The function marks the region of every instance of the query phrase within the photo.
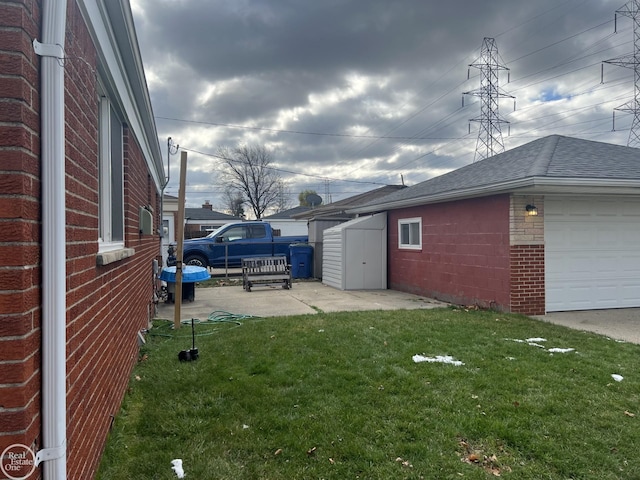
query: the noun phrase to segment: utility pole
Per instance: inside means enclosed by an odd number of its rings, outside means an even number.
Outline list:
[[[327,179],[325,179],[324,182],[325,191],[325,195],[324,204],[326,205],[330,203],[331,203],[330,186],[330,181]]]
[[[480,89],[464,92],[463,95],[473,95],[481,98],[481,109],[480,116],[469,120],[480,124],[476,146],[474,161],[483,159],[504,151],[504,144],[501,129],[501,123],[510,123],[499,115],[499,98],[516,98],[500,90],[498,79],[500,70],[509,71],[507,67],[501,64],[495,39],[484,37],[480,58],[468,66],[480,69],[481,74]]]
[[[615,111],[619,111],[634,114],[627,145],[631,147],[640,147],[640,0],[631,0],[620,9],[615,12],[614,33],[617,26],[617,15],[619,14],[633,19],[633,33],[634,49],[633,53],[624,55],[609,60],[603,61],[606,63],[632,69],[634,70],[634,98],[622,105],[614,109],[613,118],[613,130],[615,130]]]

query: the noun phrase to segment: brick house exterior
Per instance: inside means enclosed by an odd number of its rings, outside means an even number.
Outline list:
[[[114,45],[101,45],[100,22],[118,22],[118,26],[133,24],[128,0],[68,0],[67,5],[64,71],[64,119],[65,125],[64,162],[66,270],[65,298],[66,326],[66,416],[66,478],[85,479],[94,477],[112,420],[117,413],[138,355],[137,333],[148,326],[154,311],[154,282],[153,261],[159,258],[160,180],[165,177],[144,75],[132,68],[110,73],[107,53],[111,47],[125,62],[140,58],[136,43],[128,44],[117,37],[125,32],[135,40],[134,32],[114,28]],[[42,335],[44,295],[42,261],[45,242],[42,225],[46,204],[43,193],[41,59],[34,51],[33,41],[42,38],[44,0],[16,0],[0,3],[0,224],[0,419],[0,451],[13,444],[24,444],[36,452],[43,446],[43,376]],[[110,97],[113,125],[120,125],[111,138],[121,138],[122,184],[121,238],[112,233],[109,241],[120,246],[107,248],[101,199],[100,164],[104,151],[101,146],[101,100]],[[152,231],[140,230],[141,207],[152,215]],[[115,87],[118,74],[137,93],[135,97]],[[40,465],[29,478],[41,478],[44,474]],[[92,14],[98,8],[104,15]]]
[[[535,141],[391,194],[377,201],[349,210],[353,214],[388,213],[387,275],[389,288],[429,296],[454,303],[472,305],[531,315],[542,315],[549,311],[634,307],[640,306],[640,255],[636,252],[640,239],[640,151],[634,148],[553,135]]]

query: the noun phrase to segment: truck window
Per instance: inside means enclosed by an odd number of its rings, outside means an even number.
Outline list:
[[[246,227],[242,226],[238,226],[227,229],[224,233],[223,236],[223,241],[228,242],[240,240],[247,238],[247,231]]]
[[[266,236],[266,227],[263,225],[255,225],[251,227],[250,238],[265,238]]]

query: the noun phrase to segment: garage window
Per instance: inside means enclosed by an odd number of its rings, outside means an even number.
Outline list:
[[[413,218],[399,219],[398,221],[399,243],[399,249],[421,249],[422,231],[422,222],[420,217]]]

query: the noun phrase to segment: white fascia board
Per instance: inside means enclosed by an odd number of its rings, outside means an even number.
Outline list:
[[[157,189],[160,191],[164,180],[164,168],[156,130],[141,59],[137,44],[131,42],[136,39],[127,34],[133,26],[130,10],[126,10],[119,0],[77,0],[85,21],[93,39],[98,53],[99,70],[110,94],[116,97],[110,99],[120,106],[125,116],[125,120],[138,142]],[[112,2],[117,1],[121,8],[117,9],[111,8],[111,12],[116,11],[123,16],[118,20],[124,28],[118,29],[119,39],[111,23],[104,1]],[[122,53],[131,56],[130,60],[137,68],[127,70],[118,46],[118,38],[122,45],[128,45],[130,50]],[[137,100],[141,93],[145,99],[141,107]]]
[[[519,191],[525,193],[602,193],[633,194],[640,195],[640,179],[608,179],[584,178],[534,177],[465,189],[455,190],[429,195],[349,209],[345,212],[352,214],[358,214],[412,207],[421,205],[479,197]]]

